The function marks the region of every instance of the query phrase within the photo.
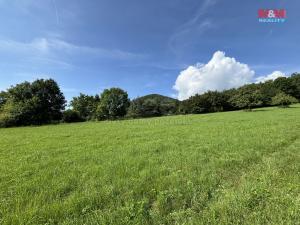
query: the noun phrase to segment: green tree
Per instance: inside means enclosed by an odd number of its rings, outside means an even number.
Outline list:
[[[34,121],[35,117],[34,119],[35,114],[32,112],[35,112],[35,106],[37,102],[37,98],[34,97],[23,102],[18,102],[11,100],[13,99],[8,99],[7,101],[2,108],[0,118],[1,122],[0,122],[2,127],[19,126],[24,125],[39,124]]]
[[[237,90],[236,94],[231,97],[229,101],[230,101],[232,105],[236,107],[238,109],[244,109],[250,111],[254,108],[257,107],[263,106],[262,95],[260,91],[255,84],[250,84],[252,85],[246,85],[238,89]]]
[[[3,106],[7,100],[8,95],[7,92],[2,91],[1,93],[0,91],[0,110],[2,105]]]
[[[225,109],[229,108],[227,100],[228,100],[228,97],[223,92],[213,91],[209,91],[201,95],[196,94],[196,95],[191,97],[188,99],[189,109],[190,113],[199,113],[218,112],[223,111],[225,107]]]
[[[294,91],[293,96],[299,100],[300,100],[300,73],[295,73],[291,75],[292,86],[294,87]]]
[[[12,101],[6,101],[6,103],[2,105],[2,107],[0,109],[0,127],[7,127],[16,126],[17,122],[17,118],[14,116],[17,116],[13,113],[16,108],[12,103]]]
[[[80,117],[85,120],[90,120],[94,118],[96,110],[100,100],[98,95],[94,96],[91,96],[80,93],[81,94],[77,97],[74,97],[71,102],[70,105],[74,111],[77,111]]]
[[[125,116],[130,103],[127,92],[119,88],[112,88],[110,89],[105,89],[101,95],[100,98],[100,102],[98,105],[96,112],[96,116],[98,120],[115,119],[120,118]]]
[[[1,118],[4,122],[5,126],[17,126],[21,125],[42,124],[48,123],[61,120],[62,116],[62,112],[65,106],[65,101],[64,97],[59,88],[56,82],[52,79],[46,80],[40,79],[42,80],[37,80],[31,83],[27,82],[22,83],[12,87],[7,90],[5,99],[5,103],[2,107],[1,114]]]
[[[229,111],[234,110],[236,109],[235,104],[234,106],[230,100],[234,95],[238,92],[237,89],[233,88],[231,89],[222,91],[222,93],[224,97],[224,103],[223,107],[224,111]]]
[[[257,89],[259,89],[261,94],[261,99],[263,103],[263,106],[268,106],[272,105],[272,98],[281,91],[276,87],[275,88],[274,82],[271,80],[270,80],[263,83],[257,84]]]
[[[296,88],[291,78],[284,77],[280,77],[275,80],[274,81],[274,86],[280,90],[280,91],[285,93],[286,94],[291,96],[295,96]]]
[[[44,123],[48,123],[52,121],[58,121],[62,119],[62,113],[65,107],[66,102],[63,94],[60,90],[58,85],[53,79],[49,79],[45,80],[43,79],[34,81],[31,85],[32,93],[35,98],[37,98],[37,103],[36,101],[35,108],[36,114],[34,117],[34,121],[40,124]]]
[[[299,101],[295,98],[282,92],[280,93],[278,93],[274,98],[273,96],[272,101],[273,105],[276,105],[280,107],[289,107],[291,104],[296,103]]]
[[[179,101],[178,109],[178,113],[181,114],[187,114],[191,113],[191,105],[189,100],[184,100],[180,102]]]

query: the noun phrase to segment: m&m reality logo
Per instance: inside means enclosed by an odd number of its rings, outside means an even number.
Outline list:
[[[285,22],[286,18],[286,10],[284,9],[259,9],[258,12],[258,21],[264,23],[280,23]]]

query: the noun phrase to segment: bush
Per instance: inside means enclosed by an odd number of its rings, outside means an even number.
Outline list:
[[[63,112],[63,116],[62,121],[66,123],[81,122],[85,120],[79,116],[81,115],[76,111],[70,109],[68,110],[67,110]]]
[[[297,103],[298,101],[297,99],[293,97],[282,92],[276,95],[276,96],[272,98],[272,104],[275,105],[279,106],[280,107],[290,107],[288,106],[294,103]]]
[[[0,126],[3,127],[9,127],[16,126],[29,125],[31,124],[32,116],[30,112],[32,111],[32,106],[31,102],[13,102],[12,100],[8,100],[1,108],[0,117]]]

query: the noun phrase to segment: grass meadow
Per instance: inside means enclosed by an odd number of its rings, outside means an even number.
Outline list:
[[[240,111],[197,115],[190,115],[108,122],[92,122],[31,127],[0,129],[0,224],[180,224],[300,224],[300,104],[285,109],[273,108],[264,108],[249,112]]]

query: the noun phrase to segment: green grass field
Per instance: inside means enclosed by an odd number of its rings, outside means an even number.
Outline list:
[[[0,224],[160,224],[300,224],[300,104],[285,109],[273,108],[260,109],[253,112],[231,112],[197,115],[192,115],[109,122],[98,122],[4,129],[0,129]]]

